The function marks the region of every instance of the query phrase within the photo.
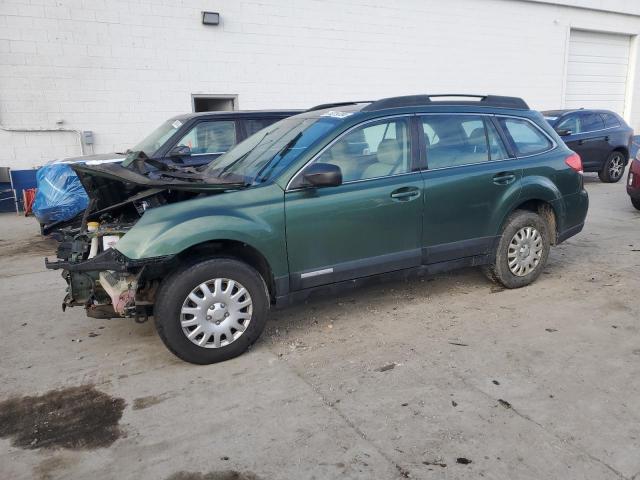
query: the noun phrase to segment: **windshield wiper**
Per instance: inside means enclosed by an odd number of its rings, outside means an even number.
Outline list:
[[[303,132],[300,132],[292,138],[278,153],[279,157],[277,160],[269,162],[259,171],[255,178],[260,181],[264,180],[271,171],[273,171],[278,164],[295,145],[299,141],[302,136]]]
[[[221,176],[226,172],[233,166],[245,159],[248,155],[258,147],[271,132],[272,131],[267,131],[264,135],[255,145],[255,146],[237,159],[225,167],[219,172],[217,176]]]

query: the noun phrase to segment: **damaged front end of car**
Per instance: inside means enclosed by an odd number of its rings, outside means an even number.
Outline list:
[[[204,178],[195,171],[183,171],[142,173],[114,164],[95,166],[73,166],[90,198],[90,202],[79,224],[66,227],[58,231],[59,246],[56,260],[45,259],[45,268],[62,271],[62,276],[67,283],[67,291],[61,308],[84,306],[88,317],[98,318],[130,317],[142,322],[152,315],[156,291],[163,276],[176,265],[177,260],[174,255],[133,260],[117,250],[118,241],[131,230],[147,210],[205,195],[209,195],[243,187],[236,181]]]

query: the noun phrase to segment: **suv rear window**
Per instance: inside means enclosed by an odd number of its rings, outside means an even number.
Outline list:
[[[529,121],[522,119],[501,117],[499,120],[506,134],[510,137],[518,155],[531,155],[543,152],[552,148],[553,144],[542,132]]]

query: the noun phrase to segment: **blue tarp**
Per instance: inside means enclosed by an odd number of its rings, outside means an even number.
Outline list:
[[[34,215],[41,224],[50,224],[54,222],[71,219],[86,209],[88,202],[88,197],[79,179],[67,163],[51,163],[40,168],[37,172],[37,192],[33,208]]]

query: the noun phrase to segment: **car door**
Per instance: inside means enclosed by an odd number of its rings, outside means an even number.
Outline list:
[[[232,119],[222,119],[218,120],[207,120],[197,121],[188,132],[179,139],[167,153],[166,159],[179,163],[196,166],[207,164],[227,151],[237,143],[238,139],[238,134],[236,121]],[[188,147],[182,152],[175,154],[176,147]]]
[[[421,173],[424,179],[423,258],[424,263],[431,264],[488,253],[499,228],[498,211],[506,199],[518,195],[522,169],[518,161],[508,151],[491,116],[471,114],[429,114],[420,117],[426,154],[427,169]]]
[[[422,179],[415,162],[417,157],[417,146],[410,136],[410,116],[397,116],[376,121],[367,122],[351,129],[333,142],[305,167],[318,163],[329,163],[339,166],[342,172],[343,182],[337,186],[321,188],[300,188],[304,168],[290,181],[285,194],[286,231],[291,290],[296,290],[420,265],[420,245],[422,226]]]
[[[569,124],[564,120],[556,127],[559,129],[567,128],[572,130],[572,134],[568,136],[562,137],[568,147],[580,155],[584,168],[598,169],[605,160],[608,154],[608,149],[606,148],[608,144],[607,132],[604,131],[604,123],[602,119],[598,114],[590,112],[578,112],[570,115],[570,120],[573,119]],[[563,125],[575,125],[574,129],[567,127],[563,127]]]

